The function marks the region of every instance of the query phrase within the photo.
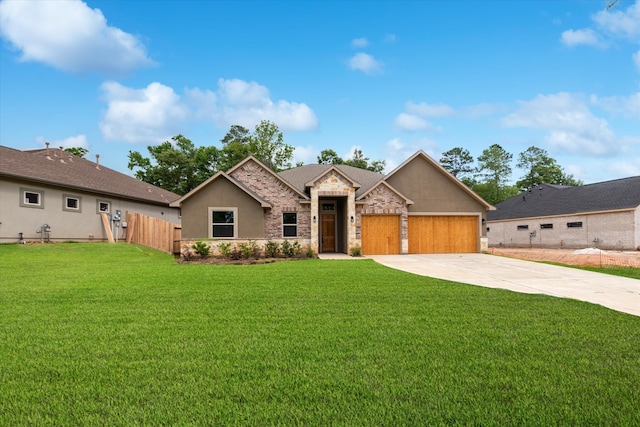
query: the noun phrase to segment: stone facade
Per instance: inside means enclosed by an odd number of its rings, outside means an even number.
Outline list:
[[[265,209],[265,234],[268,239],[283,239],[282,222],[282,214],[286,212],[297,212],[297,230],[298,238],[309,239],[311,235],[311,209],[308,203],[304,204],[300,203],[300,196],[271,173],[254,161],[249,161],[232,172],[231,176],[246,186],[274,206],[270,209]]]

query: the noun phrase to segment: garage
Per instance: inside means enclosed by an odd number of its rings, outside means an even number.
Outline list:
[[[478,216],[409,216],[408,223],[408,249],[410,254],[441,253],[473,253],[478,252]]]
[[[401,249],[400,238],[400,215],[362,215],[362,228],[361,232],[362,240],[362,251],[364,255],[399,254]]]

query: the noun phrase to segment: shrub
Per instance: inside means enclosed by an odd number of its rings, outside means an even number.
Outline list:
[[[265,247],[265,255],[272,258],[277,257],[280,251],[279,244],[270,240],[266,242]]]
[[[233,249],[229,251],[229,258],[232,260],[240,260],[243,256],[243,255],[242,251],[237,248],[239,247],[234,247]]]
[[[202,257],[207,257],[209,254],[211,249],[208,244],[202,241],[197,241],[196,243],[192,245],[192,247],[196,253]]]
[[[246,243],[239,243],[239,249],[241,253],[243,258],[248,259],[252,257],[256,257],[260,254],[260,249],[256,241],[250,240]]]
[[[350,248],[350,255],[354,257],[359,257],[362,255],[361,252],[361,247],[359,246],[354,246]]]
[[[217,246],[222,256],[229,258],[231,254],[231,243],[229,242],[222,242],[217,245]]]
[[[294,248],[290,241],[284,240],[281,245],[281,250],[283,255],[288,258],[293,256],[294,254]]]
[[[314,250],[310,247],[312,246],[307,246],[306,249],[306,254],[307,258],[316,258],[316,254]]]

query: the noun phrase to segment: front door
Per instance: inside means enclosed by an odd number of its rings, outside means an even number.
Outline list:
[[[324,213],[321,216],[321,227],[322,225],[321,234],[322,243],[321,252],[336,252],[335,243],[335,214],[331,213],[330,214]]]

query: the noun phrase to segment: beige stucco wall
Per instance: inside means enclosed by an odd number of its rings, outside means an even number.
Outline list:
[[[409,199],[415,203],[408,207],[409,212],[485,212],[485,207],[475,200],[457,184],[428,162],[422,156],[417,156],[400,170],[385,180]]]
[[[258,201],[239,188],[225,177],[221,176],[188,198],[182,205],[182,239],[194,239],[210,237],[211,218],[209,216],[209,208],[237,208],[238,238],[264,238],[264,210]]]
[[[97,200],[109,202],[111,207],[111,214],[120,209],[123,221],[127,211],[139,213],[177,224],[181,223],[178,209],[154,205],[82,191],[71,190],[47,185],[35,185],[29,182],[17,180],[1,180],[0,185],[0,242],[17,242],[21,231],[26,241],[40,241],[43,236],[35,231],[46,223],[51,227],[50,241],[99,241],[107,239],[100,215],[97,210]],[[43,208],[29,207],[22,207],[20,204],[22,197],[21,189],[25,189],[44,192]],[[63,209],[65,195],[80,198],[80,211],[69,211]],[[120,227],[114,227],[114,236],[121,240],[125,235],[125,231]]]
[[[586,214],[501,221],[492,221],[488,223],[489,230],[488,234],[489,246],[526,247],[571,248],[578,248],[595,247],[614,250],[635,250],[638,246],[638,209],[632,210],[607,213]],[[582,222],[582,228],[570,228],[566,226],[570,222]],[[541,224],[553,224],[553,229],[541,228]],[[528,230],[518,230],[518,226],[524,226],[528,226]],[[529,235],[535,231],[535,236]]]

